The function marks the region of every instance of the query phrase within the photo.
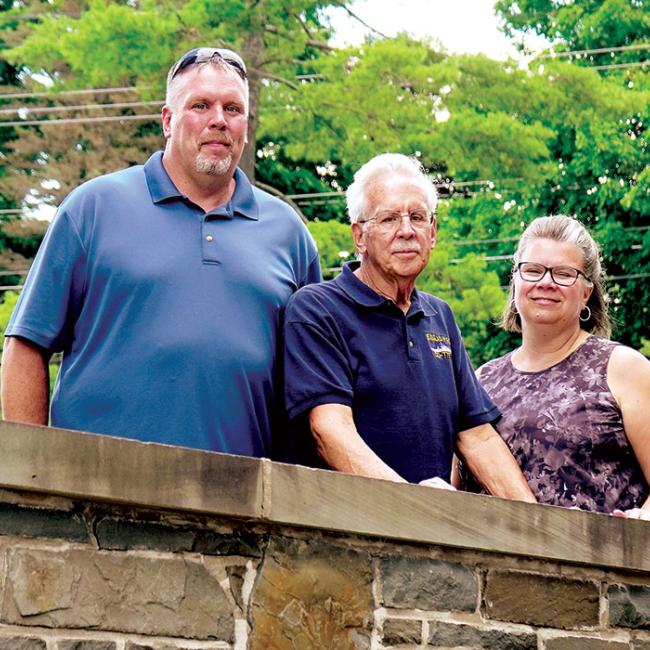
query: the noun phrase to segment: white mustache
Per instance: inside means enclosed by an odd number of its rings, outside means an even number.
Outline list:
[[[420,248],[419,246],[415,247],[411,245],[405,244],[407,245],[397,245],[391,248],[392,252],[415,252],[419,253],[421,249]]]

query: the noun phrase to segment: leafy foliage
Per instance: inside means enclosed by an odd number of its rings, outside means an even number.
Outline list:
[[[57,89],[98,85],[137,85],[142,100],[161,98],[166,69],[181,51],[200,43],[230,46],[242,52],[250,66],[252,120],[247,168],[255,166],[258,179],[289,195],[338,192],[348,186],[354,170],[378,152],[399,151],[418,157],[444,189],[439,218],[439,241],[419,285],[452,303],[475,363],[509,350],[517,339],[496,329],[510,272],[510,255],[523,228],[536,216],[557,213],[574,214],[588,224],[603,248],[613,312],[620,324],[615,337],[635,347],[648,340],[650,172],[647,125],[650,118],[650,82],[642,67],[599,72],[588,65],[638,60],[638,50],[535,61],[529,70],[482,56],[450,56],[430,45],[404,36],[367,42],[362,47],[332,50],[326,43],[330,30],[321,10],[336,3],[310,0],[177,0],[126,2],[58,0],[53,3],[33,0],[10,10],[16,14],[50,12],[39,21],[7,21],[0,30],[11,49],[2,69],[17,83],[34,84],[26,69],[49,76]],[[1,149],[9,164],[0,170],[9,205],[19,205],[25,195],[54,204],[75,185],[89,177],[141,161],[160,144],[160,129],[154,121],[122,122],[117,129],[110,123],[0,129]],[[650,41],[649,15],[641,1],[599,0],[569,3],[558,0],[500,0],[496,6],[512,38],[529,30],[554,40],[556,50],[622,46]],[[353,248],[340,195],[294,199],[311,222],[309,226],[320,245],[324,268],[337,268]],[[128,116],[139,109],[124,106],[117,114]],[[114,102],[119,98],[108,94],[96,100]],[[61,98],[52,96],[47,103],[60,106]],[[77,115],[96,116],[89,108]]]

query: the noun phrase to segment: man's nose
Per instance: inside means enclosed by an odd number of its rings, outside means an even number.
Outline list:
[[[411,237],[415,235],[415,230],[412,224],[410,219],[410,215],[406,214],[400,216],[400,220],[398,230],[399,234],[404,237]]]
[[[223,107],[219,105],[215,105],[210,112],[210,117],[209,126],[213,128],[223,128],[226,124],[225,113]]]

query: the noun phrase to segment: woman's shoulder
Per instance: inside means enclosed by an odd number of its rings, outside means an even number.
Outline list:
[[[514,351],[510,351],[510,352],[489,361],[479,367],[476,372],[477,377],[482,380],[496,373],[499,373],[511,368],[510,359]]]
[[[614,343],[609,364],[609,374],[615,373],[633,379],[636,374],[636,378],[650,376],[650,360],[640,352],[626,345]]]

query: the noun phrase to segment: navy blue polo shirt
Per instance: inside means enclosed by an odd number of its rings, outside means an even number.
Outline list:
[[[361,437],[380,458],[408,481],[415,482],[438,476],[448,481],[457,432],[495,420],[500,414],[476,378],[449,305],[437,297],[414,290],[409,311],[406,315],[391,301],[379,295],[353,275],[357,262],[346,264],[341,274],[333,280],[301,289],[290,300],[286,311],[285,334],[285,396],[288,413],[299,436],[308,436],[306,415],[315,406],[331,403],[346,405],[352,409],[355,424]]]
[[[51,404],[51,423],[56,426],[217,451],[257,456],[269,455],[272,430],[282,413],[278,356],[281,313],[291,294],[301,286],[321,279],[316,245],[296,213],[283,202],[251,186],[245,175],[237,169],[235,190],[230,202],[206,213],[180,193],[166,174],[159,151],[145,164],[91,180],[73,191],[63,202],[36,257],[6,334],[26,338],[50,352],[63,351],[64,357]]]

